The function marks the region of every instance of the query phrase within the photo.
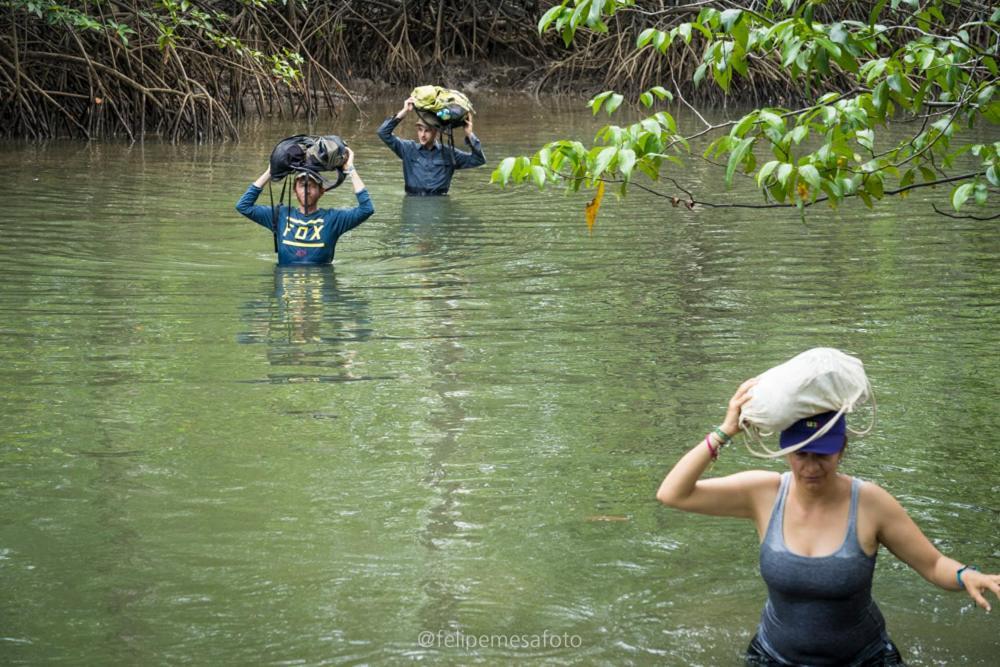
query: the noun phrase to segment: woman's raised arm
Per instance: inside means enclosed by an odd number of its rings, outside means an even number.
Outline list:
[[[701,476],[724,444],[722,437],[713,432],[687,452],[665,477],[657,493],[657,499],[663,504],[686,511],[712,515],[745,518],[756,518],[758,502],[769,489],[777,489],[778,473],[758,470],[746,471],[719,478],[700,480]],[[743,383],[730,400],[725,418],[719,428],[729,439],[739,431],[738,421],[741,409],[753,397],[747,392],[756,382],[755,378]]]

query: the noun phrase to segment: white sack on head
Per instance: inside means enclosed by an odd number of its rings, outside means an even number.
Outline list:
[[[749,390],[753,398],[741,409],[740,426],[757,439],[784,430],[800,419],[826,412],[848,413],[861,403],[874,398],[861,361],[834,348],[813,348],[760,375],[757,384]],[[768,454],[750,451],[760,456],[775,457],[797,450],[799,446],[776,451],[761,446]],[[851,431],[856,434],[864,434],[870,427],[864,431]]]

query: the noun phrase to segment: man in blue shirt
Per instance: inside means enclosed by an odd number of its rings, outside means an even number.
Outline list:
[[[252,184],[236,204],[237,211],[275,233],[275,222],[279,265],[324,265],[332,262],[337,241],[341,235],[359,225],[374,213],[374,208],[364,184],[353,165],[354,152],[347,148],[348,157],[343,167],[345,174],[350,176],[358,207],[338,209],[319,209],[316,204],[325,191],[320,177],[315,173],[303,171],[295,176],[294,191],[299,203],[297,209],[281,204],[275,217],[271,206],[254,205],[263,188],[271,179],[270,167]]]
[[[378,137],[402,160],[405,188],[407,195],[443,195],[447,193],[455,170],[478,167],[486,163],[486,159],[479,140],[473,132],[473,123],[471,113],[466,119],[464,128],[466,144],[472,149],[470,153],[443,146],[438,140],[439,131],[420,120],[416,123],[417,141],[400,139],[393,134],[394,129],[414,107],[414,97],[409,97],[399,112],[385,120],[378,129]]]

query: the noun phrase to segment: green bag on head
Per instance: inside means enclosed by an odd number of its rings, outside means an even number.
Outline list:
[[[474,113],[474,109],[468,97],[459,91],[432,85],[425,85],[414,88],[410,96],[414,98],[414,107],[422,121],[429,126],[438,129],[450,129],[463,126],[468,116]]]

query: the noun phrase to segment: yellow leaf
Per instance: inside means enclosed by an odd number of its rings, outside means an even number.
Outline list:
[[[588,226],[588,230],[591,231],[596,220],[596,217],[600,208],[602,199],[604,194],[605,185],[605,181],[600,181],[597,188],[594,198],[586,205],[586,221]]]

